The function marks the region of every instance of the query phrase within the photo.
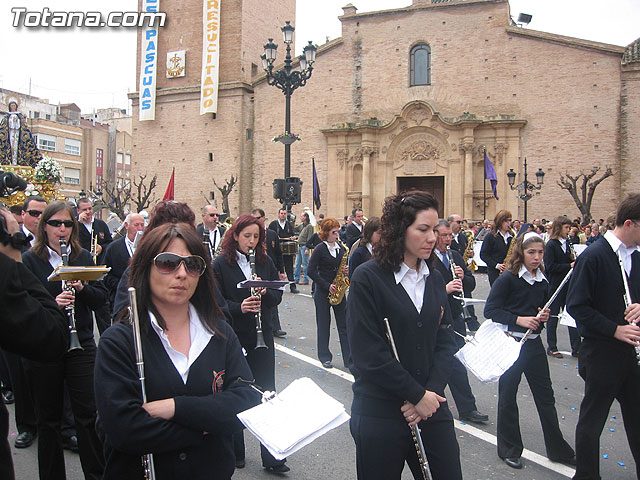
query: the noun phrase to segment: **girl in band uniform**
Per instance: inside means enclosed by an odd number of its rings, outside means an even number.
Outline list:
[[[511,228],[512,215],[509,211],[501,210],[495,216],[491,232],[484,236],[480,253],[480,257],[487,265],[487,272],[490,284],[491,286],[498,277],[507,267],[504,261],[506,257],[510,243],[514,240]]]
[[[543,273],[544,242],[538,234],[531,232],[523,235],[516,241],[508,268],[494,283],[485,306],[484,317],[502,325],[505,331],[517,338],[522,338],[528,328],[533,331],[523,345],[518,360],[500,377],[499,386],[497,433],[498,456],[510,467],[518,469],[522,468],[521,456],[523,449],[516,398],[522,374],[526,377],[532,392],[542,427],[548,458],[554,461],[575,465],[575,453],[563,437],[559,425],[547,359],[540,335],[543,325],[549,318],[549,309],[545,310],[537,318],[538,312],[552,292],[548,292],[548,282]]]
[[[348,304],[347,322],[352,361],[351,368],[355,378],[350,429],[355,442],[358,480],[399,480],[406,461],[416,479],[423,478],[410,427],[419,424],[426,453],[434,480],[456,480],[462,478],[458,447],[451,414],[443,394],[456,347],[450,327],[451,320],[444,280],[438,271],[427,263],[435,244],[434,228],[438,221],[438,204],[436,199],[426,192],[413,191],[386,198],[383,210],[381,240],[374,251],[375,260],[359,266],[352,276]],[[387,337],[383,318],[388,318],[400,359],[396,360]]]

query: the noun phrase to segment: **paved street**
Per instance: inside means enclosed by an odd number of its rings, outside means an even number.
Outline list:
[[[527,382],[523,377],[519,392],[520,422],[525,448],[524,469],[520,471],[509,468],[497,457],[495,444],[497,400],[497,384],[482,384],[471,378],[472,386],[480,412],[489,414],[490,422],[485,426],[468,425],[455,420],[461,452],[464,477],[471,480],[491,479],[546,480],[571,478],[572,470],[562,465],[550,462],[546,459],[540,424]],[[343,403],[349,412],[352,397],[350,376],[343,367],[336,329],[332,330],[331,347],[336,368],[330,371],[323,369],[317,361],[315,346],[315,314],[309,287],[301,287],[302,294],[295,295],[286,292],[280,308],[282,328],[288,332],[288,338],[277,340],[276,374],[278,387],[283,388],[296,378],[306,376],[312,379],[328,393]],[[285,477],[299,479],[313,479],[342,480],[355,479],[355,451],[347,423],[325,435],[291,457],[287,463],[293,470]],[[577,360],[566,354],[564,359],[549,359],[561,428],[570,444],[574,446],[574,432],[583,391],[583,382],[577,375]],[[616,402],[601,438],[601,453],[608,458],[601,458],[601,475],[605,479],[630,480],[635,478],[635,467],[628,447],[619,407]],[[245,469],[237,471],[233,479],[274,478],[261,469],[258,443],[247,433],[247,465]],[[25,450],[14,450],[17,479],[37,479],[36,449],[35,445]],[[78,456],[67,452],[68,479],[82,479]],[[477,274],[476,298],[486,298],[488,291],[487,275]],[[559,326],[559,349],[567,351],[569,344],[566,327]],[[15,426],[11,425],[11,444],[15,436]],[[449,395],[449,400],[455,419],[457,414]],[[402,479],[412,478],[406,468]]]

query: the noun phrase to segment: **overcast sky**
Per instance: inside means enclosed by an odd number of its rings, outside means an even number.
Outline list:
[[[128,108],[127,92],[135,90],[136,35],[134,30],[122,28],[104,28],[67,30],[48,28],[13,28],[12,6],[23,6],[32,11],[40,11],[46,6],[52,11],[131,11],[137,8],[137,0],[21,0],[2,0],[0,8],[0,47],[2,51],[2,66],[0,70],[0,87],[49,99],[53,103],[76,102],[84,112],[112,106]],[[640,0],[511,0],[511,11],[514,18],[522,12],[534,15],[528,28],[618,45],[627,45],[640,36]],[[361,12],[403,7],[411,4],[413,0],[297,0],[296,41],[299,50],[310,40],[320,45],[341,35],[341,25],[337,17],[342,14],[342,7],[350,2]],[[163,2],[180,0],[160,0],[161,11]]]

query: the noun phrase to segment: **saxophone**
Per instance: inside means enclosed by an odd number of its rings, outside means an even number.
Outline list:
[[[338,288],[334,294],[329,293],[328,297],[330,305],[337,305],[341,303],[343,299],[347,289],[350,285],[348,276],[344,274],[344,267],[346,266],[349,255],[349,248],[345,245],[339,242],[337,243],[345,249],[345,251],[343,255],[335,277],[332,283]]]
[[[467,236],[468,243],[466,248],[463,254],[463,259],[466,265],[472,273],[477,270],[477,266],[475,260],[473,259],[474,255],[474,235],[473,231],[469,230],[462,233]]]
[[[502,263],[506,266],[505,270],[509,268],[509,264],[512,254],[513,248],[516,242],[516,234],[514,230],[510,228],[508,232],[512,235],[512,239],[510,243],[508,248],[507,253]],[[501,271],[500,274],[502,273]]]

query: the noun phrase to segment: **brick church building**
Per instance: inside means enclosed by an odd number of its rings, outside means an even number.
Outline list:
[[[484,149],[494,164],[498,180],[498,201],[493,198],[487,181],[486,217],[505,207],[522,219],[524,205],[509,188],[506,173],[512,168],[523,181],[523,160],[527,157],[529,180],[535,184],[538,167],[545,171],[544,185],[528,203],[529,218],[580,214],[569,194],[556,184],[562,174],[609,167],[616,173],[598,186],[592,208],[594,218],[606,217],[626,193],[640,191],[640,175],[634,174],[640,166],[640,43],[617,46],[521,28],[512,21],[508,0],[416,0],[408,7],[360,14],[351,3],[343,8],[341,37],[319,46],[311,80],[292,95],[291,130],[303,139],[291,146],[291,174],[304,180],[302,204],[293,208],[296,213],[312,203],[312,157],[318,170],[323,214],[340,217],[361,205],[368,216],[380,214],[384,197],[399,190],[415,187],[433,192],[441,202],[441,214],[459,213],[466,218],[483,218]],[[163,0],[161,11],[167,12],[167,23],[157,35],[158,66],[154,120],[138,121],[139,92],[133,93],[134,173],[158,173],[158,185],[164,188],[174,166],[176,198],[198,208],[213,196],[221,207],[218,188],[233,176],[238,181],[229,199],[232,217],[260,205],[272,219],[279,205],[272,195],[272,180],[283,176],[284,146],[271,140],[284,132],[284,95],[267,82],[259,60],[268,37],[279,44],[277,64],[285,54],[280,27],[295,17],[295,0],[270,1],[268,9],[259,0],[223,0],[220,11],[219,80],[217,113],[200,114],[203,35],[202,0]],[[184,76],[165,75],[165,59],[177,51],[184,51]]]

